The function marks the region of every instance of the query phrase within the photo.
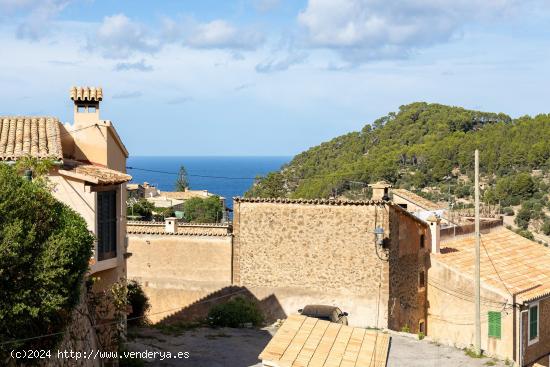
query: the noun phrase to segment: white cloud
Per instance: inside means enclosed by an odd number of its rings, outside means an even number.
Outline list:
[[[137,52],[152,54],[160,50],[162,45],[158,38],[154,37],[143,25],[130,19],[125,14],[118,14],[105,17],[99,27],[95,35],[91,36],[88,40],[88,47],[92,50],[98,50],[104,57],[108,58],[117,59],[130,57]]]
[[[187,41],[187,43],[191,46],[202,48],[222,48],[245,49],[253,49],[263,42],[263,36],[256,32],[252,31],[239,30],[224,20],[216,20],[214,21],[197,25]]]
[[[70,0],[0,0],[0,13],[5,17],[9,16],[13,19],[17,19],[16,36],[20,39],[27,39],[32,41],[36,41],[48,35],[53,27],[52,22],[63,9],[69,4]]]
[[[265,39],[264,35],[256,29],[250,28],[240,28],[224,20],[219,19],[208,22],[202,23],[190,18],[182,20],[176,20],[169,18],[164,18],[163,25],[162,38],[167,42],[179,42],[185,46],[194,48],[213,49],[250,50],[255,49],[264,43]]]
[[[529,0],[480,0],[397,0],[393,1],[379,0],[309,0],[307,8],[298,15],[298,22],[306,28],[310,44],[315,47],[338,49],[344,59],[353,62],[361,62],[375,59],[398,58],[406,57],[412,50],[448,41],[458,34],[465,25],[512,14],[524,4],[533,2]]]
[[[153,70],[152,66],[147,64],[144,59],[139,60],[141,61],[135,62],[125,62],[117,63],[114,68],[115,71],[134,71],[149,72]]]

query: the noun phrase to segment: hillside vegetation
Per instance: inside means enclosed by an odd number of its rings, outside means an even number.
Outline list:
[[[360,132],[353,132],[333,139],[299,154],[279,171],[258,179],[245,195],[251,197],[324,198],[338,196],[354,198],[365,198],[368,194],[365,189],[367,183],[384,180],[396,186],[412,190],[432,200],[450,201],[455,208],[470,205],[473,188],[474,150],[480,149],[480,170],[484,187],[482,193],[485,204],[498,206],[503,214],[512,215],[519,210],[515,223],[519,229],[529,229],[550,235],[550,219],[548,215],[548,175],[550,167],[550,114],[541,114],[534,117],[526,116],[515,119],[501,113],[489,113],[442,105],[418,102],[400,107],[397,113],[392,112],[367,125]],[[360,192],[359,196],[353,196],[353,191]]]

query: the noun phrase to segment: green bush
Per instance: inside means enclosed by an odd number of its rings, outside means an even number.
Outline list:
[[[128,303],[132,308],[132,312],[128,316],[128,323],[134,325],[144,325],[148,323],[148,322],[145,316],[147,312],[151,306],[148,298],[145,294],[140,284],[133,280],[128,282],[127,287],[127,297]]]
[[[142,220],[148,221],[152,220],[152,213],[154,209],[154,205],[145,199],[141,199],[132,205],[128,205],[127,210],[127,216],[140,216]]]
[[[54,198],[43,183],[25,181],[11,166],[0,165],[0,343],[8,341],[62,332],[69,319],[72,310],[78,302],[85,273],[92,253],[93,237],[89,232],[85,220],[75,212]],[[60,336],[36,339],[25,342],[0,345],[0,361],[8,350],[19,348],[33,349],[42,348],[52,348],[61,337]]]
[[[248,299],[241,297],[237,297],[228,301],[228,302],[214,306],[208,313],[208,321],[211,326],[226,327],[231,327],[235,328],[242,327],[246,324],[249,323],[255,326],[259,326],[264,322],[264,317],[261,311],[258,307],[256,303]]]
[[[505,207],[502,209],[502,213],[507,216],[512,216],[514,215],[514,211],[513,208],[509,207]]]
[[[549,234],[550,236],[550,218],[546,218],[544,221],[542,226],[541,229],[544,234],[548,236]]]
[[[183,207],[185,221],[189,222],[208,223],[216,223],[221,221],[223,217],[224,208],[219,196],[211,196],[207,198],[193,198],[185,201]]]

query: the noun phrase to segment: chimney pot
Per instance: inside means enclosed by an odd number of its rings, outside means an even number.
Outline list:
[[[178,219],[175,217],[167,217],[169,218],[165,218],[165,232],[168,233],[177,233],[178,225]]]
[[[440,238],[441,222],[440,218],[432,214],[426,220],[430,228],[431,246],[431,253],[440,253]]]

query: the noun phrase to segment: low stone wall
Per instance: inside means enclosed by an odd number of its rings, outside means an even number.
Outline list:
[[[142,223],[138,226],[133,222],[128,225],[128,243],[127,274],[128,278],[138,281],[141,285],[150,302],[149,321],[157,322],[179,310],[191,305],[198,300],[231,284],[231,273],[232,239],[229,226],[215,225],[181,225],[177,228],[188,233],[169,234],[164,232],[164,225]]]
[[[57,351],[64,352],[87,352],[101,350],[99,346],[98,337],[94,323],[94,317],[89,310],[87,294],[85,287],[82,287],[80,301],[76,308],[72,312],[71,321],[66,330],[62,340],[56,348],[52,352],[52,358],[43,360],[39,365],[42,367],[100,367],[102,362],[98,359],[89,359],[85,358],[73,359],[57,358]]]

